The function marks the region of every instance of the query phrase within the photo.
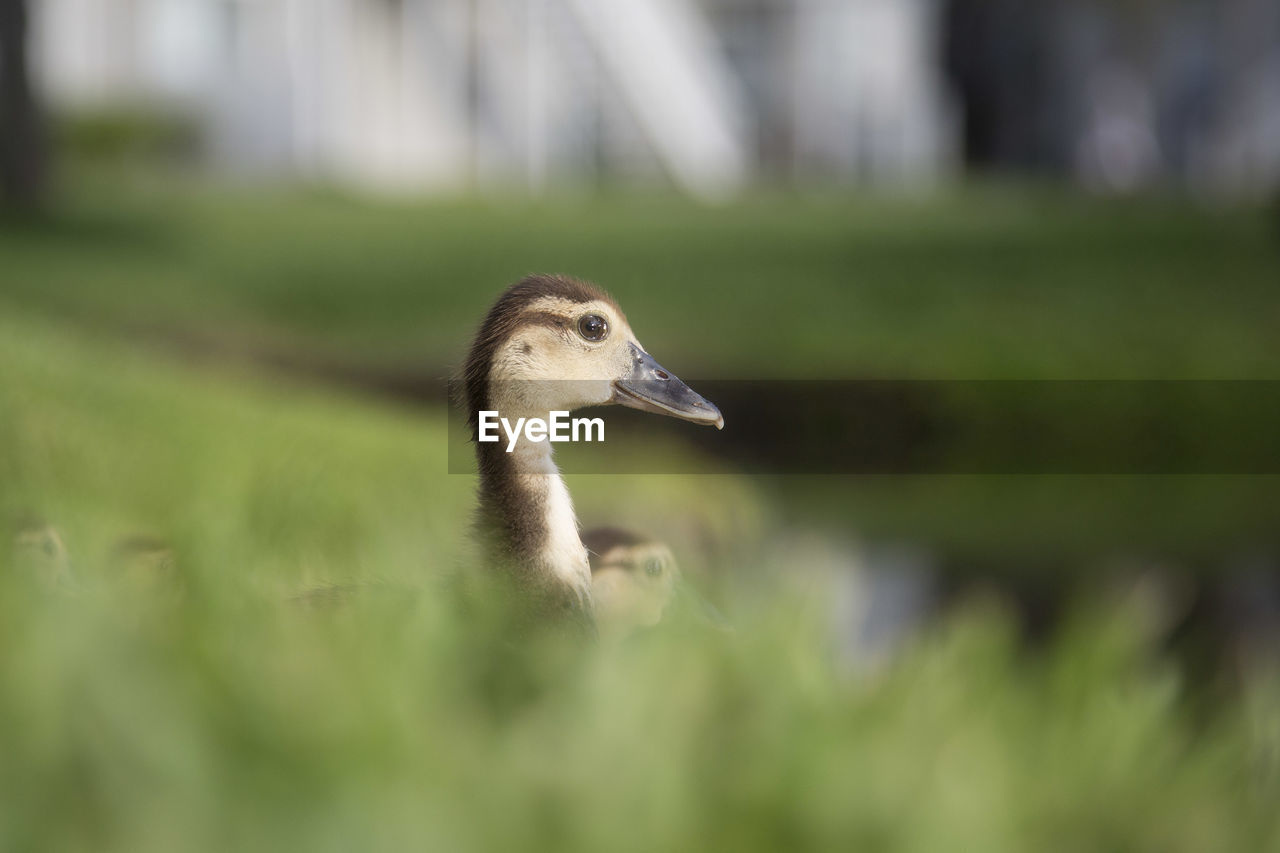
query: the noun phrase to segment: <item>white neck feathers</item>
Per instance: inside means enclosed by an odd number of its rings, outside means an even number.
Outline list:
[[[583,605],[590,601],[591,575],[587,551],[580,538],[578,523],[570,494],[554,461],[550,442],[532,443],[523,441],[513,450],[514,476],[543,520],[544,534],[537,554],[529,554],[539,569],[572,588]]]

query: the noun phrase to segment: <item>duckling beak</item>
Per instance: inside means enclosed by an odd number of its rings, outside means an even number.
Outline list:
[[[716,406],[695,392],[676,376],[663,368],[647,353],[634,344],[630,344],[632,358],[630,374],[613,382],[614,393],[611,402],[648,412],[676,417],[695,423],[723,428],[725,420]]]
[[[734,633],[734,628],[718,608],[682,578],[676,584],[672,604],[672,611],[676,618],[688,619],[694,623],[709,627],[727,633]]]

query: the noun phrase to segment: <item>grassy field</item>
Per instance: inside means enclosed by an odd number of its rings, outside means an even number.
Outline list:
[[[617,293],[646,345],[686,378],[1104,378],[1280,378],[1280,347],[1273,330],[1280,321],[1280,252],[1271,222],[1262,211],[1226,212],[1155,202],[1102,204],[1046,193],[992,190],[921,202],[868,199],[763,197],[719,210],[668,198],[375,204],[336,196],[105,184],[88,183],[43,227],[0,231],[5,278],[0,300],[89,322],[207,344],[446,376],[465,351],[469,331],[499,289],[530,271],[561,271],[596,280]]]
[[[559,269],[598,279],[621,297],[644,343],[684,377],[1277,377],[1280,258],[1262,215],[1143,204],[1110,206],[1034,193],[993,191],[927,203],[765,198],[714,211],[667,199],[376,204],[324,194],[213,191],[86,182],[50,221],[0,228],[0,519],[55,526],[75,581],[48,589],[60,554],[0,547],[0,850],[711,849],[1256,850],[1280,845],[1280,682],[1263,672],[1215,703],[1163,652],[1140,589],[1086,596],[1044,648],[1027,650],[998,599],[976,601],[923,631],[888,669],[858,668],[838,653],[828,632],[831,596],[797,543],[817,530],[943,547],[1040,572],[1084,569],[1101,554],[1176,554],[1211,565],[1273,533],[1275,478],[766,480],[739,476],[578,476],[570,484],[586,525],[618,520],[666,534],[689,573],[729,614],[735,633],[677,624],[620,646],[575,650],[548,636],[517,650],[493,641],[485,612],[463,620],[440,580],[475,568],[467,540],[473,481],[447,472],[445,411],[351,388],[350,376],[390,373],[431,381],[450,375],[477,317],[501,285],[530,270]],[[309,589],[349,582],[368,588],[345,608],[315,610],[293,600]],[[162,543],[141,556],[127,545],[142,536]]]

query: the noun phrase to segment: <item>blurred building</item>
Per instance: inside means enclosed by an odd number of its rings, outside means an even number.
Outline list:
[[[62,112],[142,104],[188,116],[200,129],[210,161],[233,172],[322,179],[388,190],[454,192],[487,186],[541,189],[604,182],[662,182],[713,199],[750,183],[929,185],[960,168],[1030,171],[1072,177],[1100,190],[1127,191],[1169,180],[1221,192],[1248,193],[1280,186],[1280,5],[1271,0],[1183,0],[1150,4],[1072,0],[512,0],[34,0],[38,72],[48,98]]]
[[[1272,0],[1171,0],[1155,3],[1122,3],[1099,0],[951,0],[945,5],[942,48],[949,78],[963,121],[962,146],[967,164],[974,169],[1016,170],[1068,176],[1101,191],[1126,192],[1157,184],[1172,184],[1228,196],[1262,195],[1280,190],[1280,4]]]
[[[142,102],[188,112],[203,128],[214,160],[235,170],[309,176],[405,190],[455,190],[489,184],[541,187],[600,180],[668,180],[693,193],[713,197],[732,191],[751,178],[929,180],[947,164],[950,152],[940,77],[931,61],[935,5],[927,0],[694,1],[690,0],[37,0],[37,45],[42,81],[55,106],[67,109]]]

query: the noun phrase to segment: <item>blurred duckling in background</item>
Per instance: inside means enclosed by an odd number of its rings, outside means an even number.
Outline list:
[[[585,531],[581,538],[588,551],[597,624],[602,638],[617,640],[658,624],[676,597],[681,574],[671,550],[661,542],[634,532],[613,527],[604,527]]]
[[[118,541],[111,550],[108,565],[112,587],[135,598],[140,596],[148,599],[176,601],[185,595],[185,581],[179,570],[173,546],[162,538],[145,535],[133,535]]]
[[[54,526],[36,516],[28,516],[19,519],[14,526],[12,544],[14,567],[21,577],[44,591],[62,594],[76,592],[79,588],[63,538]]]
[[[583,532],[582,541],[588,550],[596,618],[602,639],[615,642],[657,625],[672,614],[683,587],[681,570],[669,546],[653,538],[617,527],[601,527]],[[176,601],[184,596],[186,585],[177,564],[173,545],[159,537],[135,535],[120,539],[110,550],[106,591],[127,595],[130,601]],[[74,594],[84,590],[71,568],[70,556],[58,528],[38,517],[25,517],[14,526],[13,543],[14,565],[21,576],[47,593]],[[367,592],[371,584],[348,584],[322,587],[305,591],[291,600],[311,609],[347,604],[355,595]],[[690,592],[699,620],[724,628],[724,620],[707,602]]]
[[[178,568],[173,547],[163,539],[142,535],[134,535],[116,541],[105,560],[106,574],[93,573],[94,582],[87,588],[73,569],[71,557],[58,528],[36,516],[26,516],[15,523],[12,541],[13,566],[20,579],[45,592],[60,595],[79,595],[87,592],[123,595],[125,601],[175,601],[184,595],[185,585]]]

